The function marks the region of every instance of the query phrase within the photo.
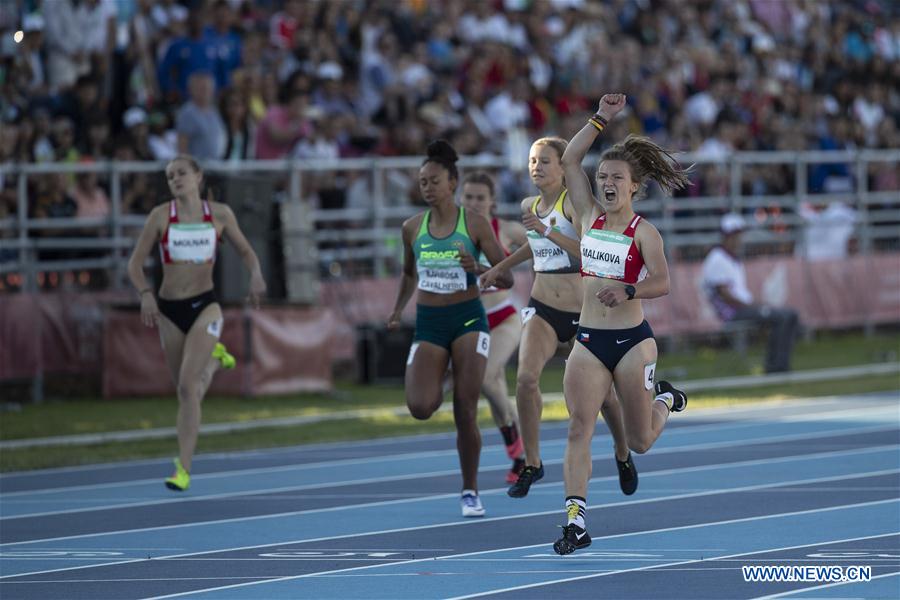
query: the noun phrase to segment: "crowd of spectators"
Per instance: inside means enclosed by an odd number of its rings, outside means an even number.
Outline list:
[[[900,3],[890,0],[281,0],[21,0],[0,3],[0,163],[99,160],[164,160],[185,151],[198,158],[223,160],[421,155],[428,139],[445,137],[464,155],[511,155],[523,164],[529,140],[548,134],[569,136],[585,122],[603,92],[628,93],[630,107],[599,144],[631,132],[647,134],[669,147],[716,159],[734,150],[900,148]],[[764,168],[748,169],[745,184],[754,193],[780,193],[794,182],[789,173]],[[810,192],[847,187],[853,170],[839,163],[810,170]],[[715,169],[700,169],[690,195],[714,193],[729,182]],[[15,182],[0,175],[0,219],[15,210]],[[86,204],[73,177],[40,190]],[[869,174],[876,189],[900,189],[894,164]],[[125,212],[143,212],[157,200],[128,186]],[[83,210],[102,212],[99,199]],[[138,175],[132,185],[149,186]]]

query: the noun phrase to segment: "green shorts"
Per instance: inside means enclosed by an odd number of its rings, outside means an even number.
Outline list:
[[[453,341],[465,334],[472,332],[480,332],[489,333],[489,327],[487,317],[479,297],[459,303],[440,307],[417,304],[415,333],[414,340],[428,342],[449,349]]]

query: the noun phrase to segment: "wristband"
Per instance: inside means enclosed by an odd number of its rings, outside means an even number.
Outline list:
[[[588,123],[593,126],[599,131],[597,132],[602,132],[604,129],[604,124],[597,120],[596,121],[596,116],[594,116],[589,119]]]

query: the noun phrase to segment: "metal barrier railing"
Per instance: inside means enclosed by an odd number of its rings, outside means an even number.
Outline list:
[[[296,290],[311,289],[318,276],[334,272],[336,263],[353,263],[354,269],[338,271],[383,276],[396,271],[400,254],[399,225],[406,218],[423,209],[409,200],[422,157],[214,162],[203,163],[207,178],[217,180],[227,196],[243,176],[271,187],[271,198],[256,198],[246,190],[231,205],[240,218],[279,208],[280,228],[263,227],[249,238],[256,245],[269,243],[272,237],[279,237],[284,254],[282,278],[301,273],[303,278],[286,287],[288,299],[298,299]],[[872,170],[882,164],[885,171],[900,172],[900,149],[883,150],[783,152],[740,152],[716,160],[690,153],[679,156],[683,164],[695,164],[697,172],[712,168],[725,183],[715,194],[670,198],[652,194],[635,207],[655,224],[665,239],[667,252],[674,257],[695,257],[718,240],[719,215],[724,211],[759,211],[762,226],[748,232],[747,245],[762,252],[768,247],[797,247],[805,221],[794,211],[801,202],[844,203],[857,211],[856,236],[860,253],[883,247],[900,248],[900,189],[870,190]],[[0,178],[15,178],[17,203],[13,215],[0,219],[0,276],[13,273],[22,281],[18,288],[33,292],[38,286],[38,273],[99,268],[108,271],[108,285],[116,288],[125,285],[126,260],[146,217],[127,213],[123,201],[128,176],[156,173],[160,202],[165,198],[164,162],[103,162],[89,163],[0,164]],[[110,212],[107,218],[30,218],[34,202],[28,183],[50,175],[94,172],[108,180]],[[508,159],[500,157],[464,157],[459,164],[461,176],[476,168],[502,173],[504,181],[513,181],[512,198],[499,206],[500,215],[518,219],[518,197],[535,193],[524,172],[512,170]],[[810,166],[841,164],[852,174],[852,185],[844,192],[811,193],[807,186]],[[337,176],[362,179],[364,202],[351,206],[331,207],[322,195],[323,181]],[[784,194],[752,193],[759,177],[753,169],[779,167],[792,179]],[[90,251],[98,256],[46,258],[47,250],[59,253]],[[590,172],[596,167],[596,157],[588,157],[584,164]],[[332,187],[347,195],[352,182]],[[291,205],[303,205],[305,210],[284,210]]]

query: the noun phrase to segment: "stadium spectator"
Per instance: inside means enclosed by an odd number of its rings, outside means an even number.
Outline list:
[[[220,159],[225,151],[227,134],[224,123],[215,103],[215,94],[213,77],[208,71],[198,71],[191,74],[188,82],[190,98],[179,110],[176,116],[176,130],[178,134],[178,152],[189,154],[199,160]]]
[[[76,8],[73,0],[57,0],[53,6],[53,10],[45,12],[45,37],[47,41],[47,74],[49,87],[52,93],[62,92],[72,86],[79,76],[86,74],[90,71],[90,64],[84,37],[85,33],[75,16]]]
[[[159,85],[163,98],[169,102],[176,102],[192,94],[190,87],[191,76],[196,73],[210,74],[215,73],[217,48],[211,39],[203,35],[203,20],[200,12],[193,12],[188,15],[186,35],[175,37],[167,48],[158,68]]]
[[[128,108],[123,115],[123,125],[125,129],[123,136],[123,143],[128,145],[130,150],[129,156],[132,156],[127,160],[141,160],[146,161],[156,159],[149,140],[149,131],[148,116],[145,110],[137,106]]]
[[[741,259],[742,235],[747,226],[745,220],[739,214],[729,213],[721,217],[720,228],[722,239],[721,244],[710,251],[702,265],[702,288],[722,322],[746,321],[770,326],[764,370],[768,373],[789,371],[793,347],[798,333],[799,323],[797,312],[790,308],[769,306],[755,302],[747,284],[746,271]]]
[[[213,7],[213,15],[212,24],[206,27],[203,34],[206,41],[214,50],[213,72],[215,77],[217,89],[222,90],[229,86],[232,71],[239,66],[241,58],[241,36],[233,30],[234,14],[227,0],[217,0]]]
[[[226,146],[223,159],[235,161],[255,158],[255,148],[256,126],[249,113],[249,108],[243,95],[237,89],[230,89],[222,97],[220,109],[226,128]]]
[[[309,106],[309,94],[301,89],[287,89],[286,104],[271,106],[258,126],[256,140],[256,151],[258,159],[277,159],[286,157],[291,150],[300,139],[311,135],[313,131],[313,123],[306,117]]]

